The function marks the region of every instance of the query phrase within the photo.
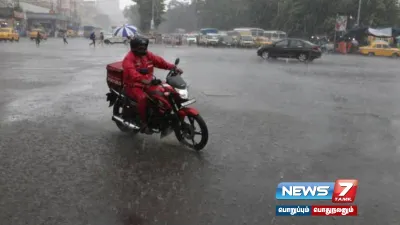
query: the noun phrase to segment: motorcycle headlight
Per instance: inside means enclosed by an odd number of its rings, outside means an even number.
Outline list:
[[[187,99],[189,98],[188,91],[186,88],[184,89],[175,89],[178,93],[182,99]]]

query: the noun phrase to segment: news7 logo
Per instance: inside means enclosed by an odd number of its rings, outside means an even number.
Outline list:
[[[350,203],[354,202],[358,185],[358,180],[350,179],[339,179],[334,182],[283,182],[278,184],[276,192],[276,199],[281,200],[332,200],[333,203]]]
[[[335,203],[350,203],[354,202],[356,195],[358,184],[358,180],[350,179],[337,179],[335,183],[334,190],[332,196],[332,202]]]

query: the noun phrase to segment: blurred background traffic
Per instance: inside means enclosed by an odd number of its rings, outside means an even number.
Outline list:
[[[304,8],[305,2],[301,3],[295,0],[280,1],[274,0],[267,3],[260,1],[248,2],[238,0],[234,2],[222,0],[217,4],[207,0],[180,1],[176,0],[154,0],[148,1],[126,0],[0,0],[0,41],[18,42],[22,37],[34,40],[39,32],[42,39],[67,37],[68,38],[89,38],[90,34],[95,32],[97,40],[103,32],[105,44],[127,44],[130,34],[115,31],[120,27],[129,24],[136,27],[139,32],[146,35],[150,38],[151,43],[175,46],[188,45],[193,45],[205,47],[258,48],[289,37],[300,38],[311,42],[319,46],[323,52],[338,52],[343,54],[352,53],[374,56],[379,55],[397,57],[400,39],[399,18],[400,13],[398,1],[394,0],[379,0],[372,1],[352,0],[341,1],[333,6],[329,1],[311,2],[310,8]],[[313,9],[326,8],[331,7],[323,12],[314,12]],[[258,7],[264,7],[262,12]],[[307,16],[312,12],[313,17]],[[386,11],[382,12],[382,6]]]

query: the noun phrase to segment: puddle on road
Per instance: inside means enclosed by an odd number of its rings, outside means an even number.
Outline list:
[[[63,98],[64,99],[72,98],[69,96],[75,95],[78,93],[85,92],[93,88],[93,84],[89,84],[77,86],[76,83],[71,82],[68,86],[63,87],[62,89],[58,86],[52,86],[44,87],[38,90],[33,91],[34,89],[19,92],[19,96],[16,96],[16,98],[2,106],[4,113],[3,112],[1,123],[9,123],[26,120],[34,120],[39,117],[45,115],[49,115],[53,116],[57,113],[64,113],[59,111],[54,112],[54,108],[52,105],[58,102],[63,102]]]

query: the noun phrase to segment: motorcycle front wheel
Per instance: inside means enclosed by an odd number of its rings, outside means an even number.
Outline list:
[[[183,122],[182,126],[176,128],[175,130],[175,134],[179,142],[197,151],[199,151],[203,149],[206,145],[208,141],[208,129],[206,124],[202,117],[199,115],[187,115],[182,122]],[[198,143],[196,140],[197,137],[200,137]],[[195,123],[197,123],[198,127],[195,126]]]

